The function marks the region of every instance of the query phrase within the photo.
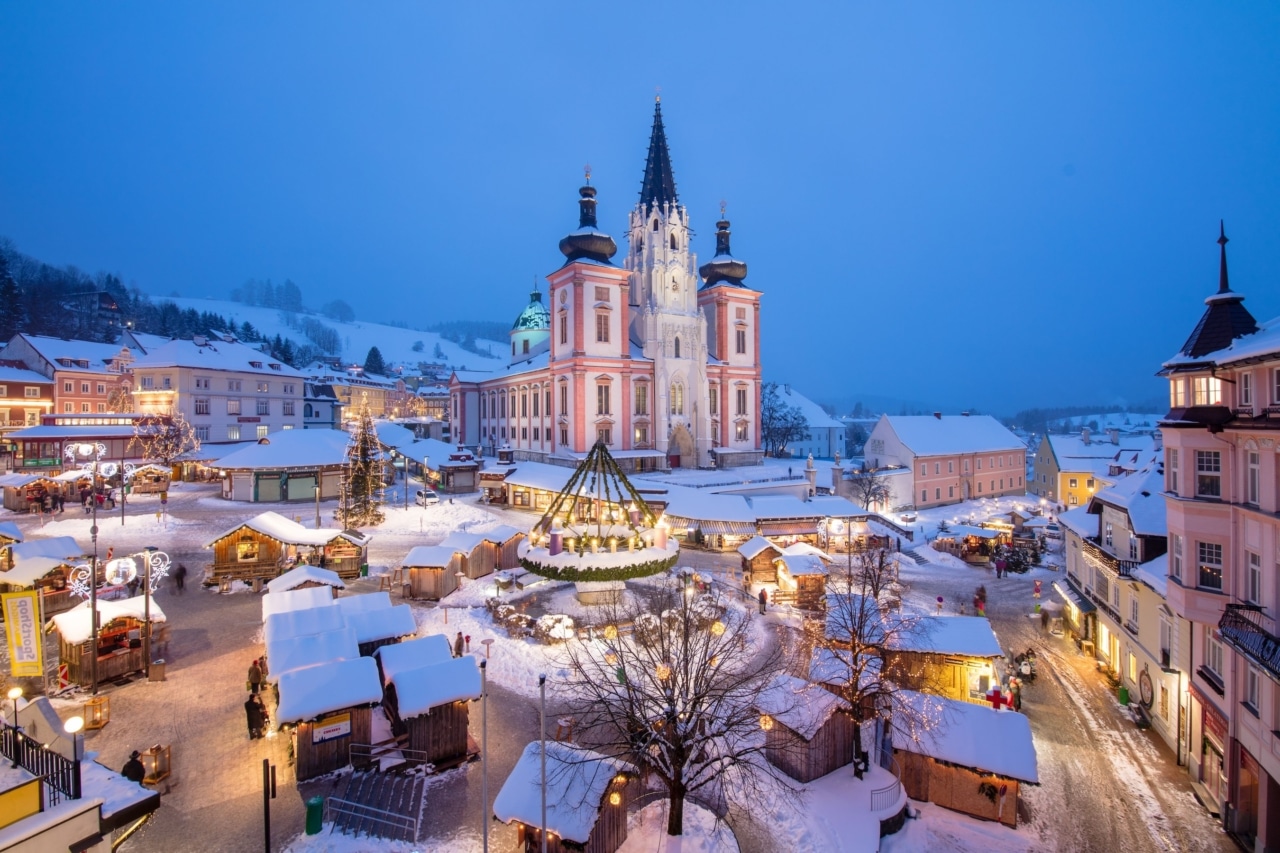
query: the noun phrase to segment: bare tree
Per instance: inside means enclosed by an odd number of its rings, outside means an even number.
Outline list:
[[[194,429],[179,410],[171,415],[152,414],[141,417],[135,423],[134,434],[128,445],[129,449],[139,448],[142,458],[159,461],[167,466],[172,464],[173,460],[184,453],[199,450],[200,444]]]
[[[763,785],[772,774],[765,760],[761,717],[754,700],[784,668],[780,645],[760,639],[750,611],[726,605],[715,593],[694,596],[673,581],[657,590],[654,613],[635,606],[612,605],[607,617],[612,625],[635,625],[631,636],[621,636],[606,628],[605,639],[566,645],[567,678],[563,690],[570,711],[581,723],[584,741],[599,751],[628,758],[639,768],[657,778],[670,795],[667,834],[682,835],[685,797],[700,794],[711,799],[723,795],[724,774],[732,774],[735,798],[765,797]]]
[[[858,471],[853,473],[851,481],[853,499],[865,509],[870,510],[874,505],[879,509],[888,508],[892,498],[892,490],[887,476],[871,471]]]
[[[778,457],[785,453],[789,444],[805,437],[809,432],[809,424],[803,412],[797,407],[786,403],[781,394],[777,383],[765,383],[762,388],[761,407],[761,436],[766,455]]]

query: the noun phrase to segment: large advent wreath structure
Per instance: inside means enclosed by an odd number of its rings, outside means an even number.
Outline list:
[[[671,538],[664,520],[659,520],[619,467],[604,444],[597,441],[535,526],[521,563],[526,570],[545,578],[577,582],[624,580],[652,575],[671,569],[678,558],[679,544]]]

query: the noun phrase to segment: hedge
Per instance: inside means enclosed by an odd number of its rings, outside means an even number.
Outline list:
[[[572,582],[588,582],[625,580],[651,576],[668,570],[674,567],[679,557],[678,552],[667,558],[654,560],[626,567],[591,569],[545,566],[527,558],[521,558],[521,564],[524,569],[534,574],[548,579]]]

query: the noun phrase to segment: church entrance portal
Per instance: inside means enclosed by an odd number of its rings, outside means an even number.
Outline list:
[[[685,425],[680,425],[673,430],[668,447],[668,459],[671,467],[697,467],[696,449],[692,438]]]

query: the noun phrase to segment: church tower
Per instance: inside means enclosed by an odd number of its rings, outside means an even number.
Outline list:
[[[699,278],[686,208],[679,203],[659,101],[656,106],[639,202],[629,215],[629,248],[625,267],[631,274],[631,339],[654,364],[653,444],[670,457],[678,456],[681,467],[695,467],[713,464],[712,449],[716,446],[709,410],[706,325],[698,300]]]

